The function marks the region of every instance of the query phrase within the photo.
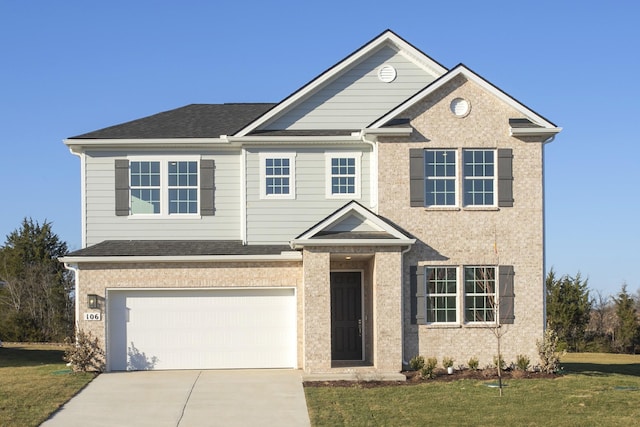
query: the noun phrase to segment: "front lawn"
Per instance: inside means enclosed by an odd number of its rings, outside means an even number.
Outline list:
[[[555,379],[509,379],[502,398],[498,396],[498,390],[487,386],[495,381],[463,380],[448,382],[433,381],[415,385],[387,386],[368,388],[356,385],[349,387],[306,387],[305,392],[312,425],[317,426],[339,425],[364,426],[489,425],[508,426],[520,425],[539,426],[549,425],[576,426],[625,426],[637,424],[640,415],[640,356],[601,354],[569,354],[564,357],[561,364],[567,374]]]
[[[0,350],[0,426],[6,427],[13,426],[27,427],[40,425],[52,413],[73,396],[95,377],[93,374],[81,373],[71,373],[62,358],[64,351],[63,347],[51,345],[11,344],[5,344]]]

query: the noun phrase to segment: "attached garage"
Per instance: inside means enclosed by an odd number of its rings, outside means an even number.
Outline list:
[[[107,357],[109,370],[183,369],[285,368],[296,368],[296,307],[295,288],[226,289],[125,290],[119,289],[108,290],[107,323]]]

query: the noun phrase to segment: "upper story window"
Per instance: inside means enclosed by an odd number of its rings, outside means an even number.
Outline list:
[[[196,214],[198,211],[198,165],[196,161],[170,161],[168,164],[168,180],[169,208],[169,214]]]
[[[343,198],[354,199],[360,197],[360,174],[361,153],[347,153],[338,152],[334,153],[326,153],[326,161],[327,175],[326,192],[328,198]]]
[[[131,203],[130,210],[132,215],[139,214],[161,214],[161,182],[160,161],[132,161],[130,164],[130,187],[131,195],[130,199]]]
[[[456,206],[456,188],[457,184],[456,175],[456,152],[453,150],[426,150],[424,155],[425,167],[425,204],[428,206]]]
[[[260,153],[260,176],[261,198],[278,198],[291,199],[295,198],[295,154],[291,153]]]
[[[495,184],[495,150],[463,150],[464,174],[464,197],[463,204],[466,206],[493,206],[495,198],[494,192]]]
[[[514,206],[513,189],[513,155],[511,149],[437,149],[410,149],[410,204],[414,207],[510,207]]]
[[[156,217],[193,217],[214,215],[214,178],[215,164],[213,159],[202,159],[198,156],[158,156],[149,158],[140,156],[115,160],[115,212],[117,216],[136,216],[145,218]]]

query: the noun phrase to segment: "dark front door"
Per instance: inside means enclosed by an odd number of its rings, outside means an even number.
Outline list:
[[[362,360],[362,319],[361,272],[331,272],[331,322],[332,344],[332,360]]]

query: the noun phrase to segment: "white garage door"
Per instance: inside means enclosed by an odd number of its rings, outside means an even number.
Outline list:
[[[178,290],[138,290],[132,291],[112,290],[108,292],[107,320],[108,324],[108,369],[113,370],[177,369],[276,368],[296,368],[296,307],[294,289],[273,289]]]

